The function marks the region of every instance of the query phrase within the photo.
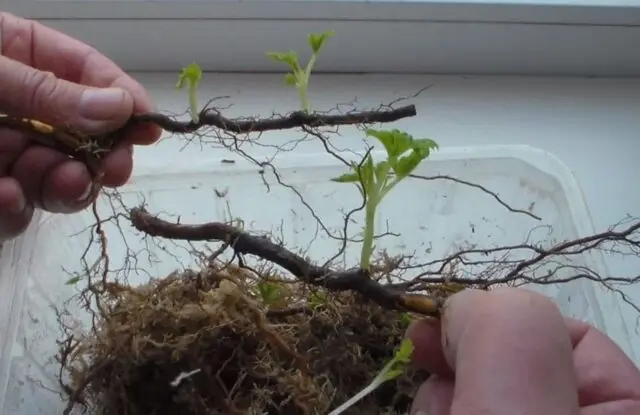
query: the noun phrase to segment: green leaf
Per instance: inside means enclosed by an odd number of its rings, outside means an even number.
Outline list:
[[[397,161],[393,167],[395,173],[400,177],[405,177],[412,173],[421,162],[430,155],[431,150],[438,148],[438,145],[433,140],[427,139],[421,139],[413,140],[412,138],[410,145],[413,150],[410,154],[397,160]]]
[[[427,156],[430,154],[431,150],[436,150],[439,148],[438,144],[434,141],[430,139],[424,138],[426,139],[414,139],[412,142],[412,147],[413,149],[417,149],[426,150],[427,154]]]
[[[389,166],[389,162],[387,161],[383,161],[379,163],[378,163],[375,168],[375,173],[376,181],[378,184],[385,183],[388,176]]]
[[[327,293],[325,292],[320,291],[316,291],[311,293],[310,297],[309,302],[312,308],[316,308],[326,303],[327,297]]]
[[[326,42],[329,38],[335,35],[335,31],[331,30],[323,33],[311,34],[308,35],[308,42],[314,54],[317,54],[322,48]]]
[[[399,159],[394,169],[395,173],[400,177],[405,177],[409,175],[420,163],[427,155],[423,152],[419,150],[414,150],[408,155]]]
[[[389,363],[387,363],[380,373],[374,378],[372,382],[363,389],[337,408],[332,411],[329,415],[336,415],[341,414],[379,387],[385,382],[393,379],[401,375],[410,361],[413,353],[413,345],[410,339],[405,339],[402,343]]]
[[[360,178],[357,172],[352,172],[354,173],[346,173],[342,175],[335,178],[332,178],[331,181],[341,183],[348,183],[359,182]]]
[[[414,345],[410,339],[403,339],[398,350],[396,352],[395,357],[395,361],[407,364],[409,364],[414,350]]]
[[[382,143],[389,157],[391,164],[394,165],[393,161],[399,156],[403,154],[408,150],[412,148],[412,143],[413,139],[411,135],[396,129],[390,130],[381,130],[367,129],[365,134],[369,137],[373,137]]]
[[[176,85],[176,89],[183,89],[185,82],[189,82],[191,87],[195,87],[202,77],[202,71],[200,67],[195,62],[183,68],[178,78],[178,81]]]
[[[288,65],[292,68],[295,73],[301,70],[296,52],[294,51],[290,51],[288,52],[269,52],[266,54],[268,58],[275,62],[284,63]]]
[[[369,154],[366,159],[362,165],[357,167],[360,174],[361,181],[365,187],[365,191],[370,192],[372,183],[373,185],[374,173],[374,165],[372,156]]]
[[[403,312],[405,313],[401,313],[398,318],[399,320],[400,325],[403,327],[408,327],[411,323],[413,320],[413,318],[411,314],[409,313]]]
[[[66,285],[74,285],[78,283],[80,281],[81,277],[77,276],[76,277],[70,278],[70,279],[66,281]]]
[[[289,74],[286,74],[284,80],[285,84],[289,85],[290,86],[297,86],[298,82],[298,79],[295,74],[291,73],[287,73]]]
[[[413,342],[409,339],[404,339],[400,345],[391,361],[385,366],[386,370],[383,370],[383,379],[386,381],[394,379],[403,373],[406,367],[411,362],[411,358],[414,350]]]

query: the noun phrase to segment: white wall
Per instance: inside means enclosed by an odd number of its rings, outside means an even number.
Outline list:
[[[369,107],[388,102],[401,96],[410,96],[424,86],[433,86],[411,101],[417,105],[418,116],[393,124],[417,136],[429,136],[444,146],[495,144],[528,144],[548,151],[557,156],[572,169],[583,189],[597,230],[603,230],[628,214],[640,216],[640,192],[636,191],[635,184],[640,175],[640,165],[635,164],[640,148],[640,80],[450,76],[395,76],[353,75],[329,76],[317,75],[313,78],[310,98],[313,105],[320,110],[333,108],[337,102],[349,103],[356,97],[360,106]],[[298,108],[297,93],[284,86],[280,75],[229,75],[207,74],[200,90],[201,97],[230,96],[219,105],[234,104],[225,114],[230,116],[249,115],[268,115],[272,112],[287,112]],[[178,112],[185,111],[186,95],[174,90],[175,76],[163,74],[139,74],[138,78],[150,91],[159,109]],[[189,162],[202,155],[197,145],[187,149],[182,157],[173,155],[183,145],[173,139],[154,148],[136,150],[138,163],[137,172],[144,171],[144,164],[169,163],[168,157]],[[608,263],[612,274],[639,275],[640,262],[623,262],[618,259]],[[290,131],[269,135],[269,140],[282,142],[296,137]],[[637,313],[624,304],[629,326],[634,330]],[[640,287],[632,287],[627,292],[640,304]],[[319,151],[318,147],[306,143],[299,146],[297,151]],[[635,335],[634,341],[640,357],[640,336]]]

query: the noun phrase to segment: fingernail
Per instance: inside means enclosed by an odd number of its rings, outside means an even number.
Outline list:
[[[79,108],[79,114],[88,125],[84,126],[89,129],[105,129],[104,122],[119,122],[123,121],[123,117],[127,116],[131,110],[130,105],[127,101],[127,96],[125,91],[120,88],[88,88],[83,91]]]
[[[86,188],[80,196],[76,199],[76,203],[78,203],[85,202],[89,197],[93,189],[93,183],[91,182],[90,181],[88,185]]]

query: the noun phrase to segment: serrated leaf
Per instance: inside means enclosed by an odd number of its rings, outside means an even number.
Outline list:
[[[410,363],[411,359],[414,349],[414,345],[410,339],[405,339],[401,342],[400,346],[395,355],[395,361],[405,363],[405,364]]]
[[[434,141],[430,139],[425,138],[423,139],[414,139],[412,142],[412,148],[417,149],[427,150],[427,154],[428,156],[431,151],[432,150],[436,150],[439,148],[438,144]]]
[[[366,136],[376,138],[384,147],[387,153],[390,157],[394,151],[394,147],[393,136],[390,131],[381,130],[367,129],[366,132]]]
[[[190,86],[194,86],[202,79],[202,71],[200,67],[196,63],[192,63],[181,70],[178,79],[176,86],[177,89],[183,89],[185,82],[189,82]]]
[[[409,339],[404,339],[399,346],[390,362],[385,367],[383,378],[385,380],[390,380],[395,378],[402,374],[407,366],[411,361],[411,359],[414,349],[413,342]]]
[[[424,151],[418,150],[413,150],[410,154],[399,159],[398,160],[394,169],[394,171],[399,177],[403,177],[407,176],[419,165],[421,161],[425,159],[427,155]]]
[[[369,137],[373,137],[382,143],[388,155],[392,165],[394,160],[408,150],[412,148],[412,143],[413,139],[411,135],[396,129],[390,130],[381,130],[367,129],[365,134]]]
[[[295,51],[290,51],[288,52],[269,52],[266,54],[268,58],[275,62],[284,63],[288,65],[292,68],[294,72],[300,71],[300,67],[297,55]]]
[[[326,42],[329,38],[335,35],[335,31],[331,30],[323,33],[309,34],[308,37],[308,42],[314,54],[318,54]]]

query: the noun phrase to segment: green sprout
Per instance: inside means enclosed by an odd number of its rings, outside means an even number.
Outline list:
[[[406,328],[412,323],[413,319],[412,315],[409,313],[405,312],[399,314],[398,319],[399,324],[403,327]]]
[[[308,301],[312,309],[315,309],[325,304],[327,300],[327,293],[323,291],[315,291],[311,293]]]
[[[437,149],[438,145],[432,139],[415,139],[410,135],[397,129],[389,130],[380,130],[368,129],[365,136],[375,138],[381,142],[387,153],[387,159],[375,164],[371,155],[367,155],[362,163],[352,163],[352,171],[331,180],[340,183],[355,183],[363,197],[366,197],[365,210],[365,224],[360,263],[361,269],[369,269],[370,261],[374,248],[374,236],[375,216],[377,208],[381,202],[396,185],[410,175],[421,162],[430,155],[431,151]]]
[[[395,353],[394,356],[375,377],[372,382],[347,401],[332,411],[329,415],[338,415],[344,412],[349,408],[357,403],[383,384],[398,377],[404,373],[411,360],[414,349],[412,341],[408,339],[404,339]]]
[[[282,298],[282,293],[279,284],[275,283],[267,282],[259,282],[257,285],[258,291],[261,297],[264,304],[268,306],[272,305],[278,302]]]
[[[308,89],[311,73],[316,63],[318,55],[321,50],[328,39],[334,35],[336,31],[327,31],[327,32],[308,35],[308,43],[311,48],[312,54],[308,63],[304,68],[300,65],[296,51],[280,52],[268,52],[267,55],[272,61],[287,64],[292,70],[285,75],[285,83],[290,86],[294,86],[298,92],[303,112],[310,113],[310,103],[308,97]]]
[[[189,83],[188,92],[190,112],[193,123],[199,123],[199,108],[197,100],[197,87],[202,77],[202,70],[195,62],[183,68],[178,78],[178,81],[176,85],[176,89],[180,90],[184,88],[185,81]]]

